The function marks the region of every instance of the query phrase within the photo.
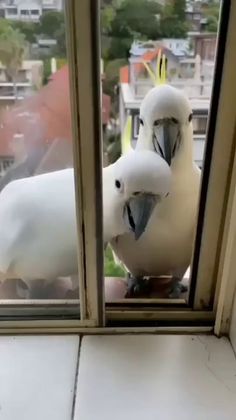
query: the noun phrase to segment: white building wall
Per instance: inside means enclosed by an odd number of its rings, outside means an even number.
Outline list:
[[[35,21],[37,22],[40,18],[43,12],[53,10],[61,11],[63,8],[63,0],[12,0],[14,1],[6,0],[0,0],[0,7],[4,14],[6,19],[16,20],[31,21]]]

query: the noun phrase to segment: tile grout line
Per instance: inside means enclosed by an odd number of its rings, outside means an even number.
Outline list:
[[[79,372],[79,366],[81,349],[83,336],[81,336],[83,335],[79,336],[79,343],[77,356],[75,372],[75,378],[73,392],[73,397],[71,415],[71,420],[74,420],[75,410],[76,401],[77,393],[77,388]]]
[[[230,338],[230,336],[227,337],[229,342],[234,355],[235,360],[236,358],[236,350],[235,350]]]

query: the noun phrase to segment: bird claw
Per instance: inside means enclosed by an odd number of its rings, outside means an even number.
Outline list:
[[[173,283],[172,287],[168,296],[171,299],[179,299],[182,293],[184,293],[188,291],[188,287],[180,282],[179,278],[178,280],[174,280]]]
[[[129,273],[128,272],[127,286],[126,295],[125,293],[125,298],[133,298],[140,297],[149,293],[150,291],[150,286],[149,279],[141,277],[134,277]]]
[[[16,286],[16,292],[20,299],[30,299],[30,291],[28,287],[24,281],[20,279],[17,279]]]

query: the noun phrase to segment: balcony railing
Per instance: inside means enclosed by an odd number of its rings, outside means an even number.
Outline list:
[[[209,98],[211,94],[212,86],[212,81],[201,82],[189,79],[184,79],[180,80],[174,80],[169,82],[172,86],[185,91],[186,95],[191,99],[196,98]],[[151,79],[144,80],[140,79],[136,79],[131,85],[132,90],[134,95],[136,99],[142,99],[154,85]]]
[[[27,82],[23,83],[17,83],[14,87],[13,83],[2,83],[4,82],[0,83],[0,100],[15,100],[17,95],[17,99],[22,99],[29,94],[32,90],[32,86],[31,84]]]

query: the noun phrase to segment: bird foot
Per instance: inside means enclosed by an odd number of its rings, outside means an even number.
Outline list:
[[[188,291],[188,287],[186,285],[182,284],[180,279],[178,278],[173,278],[172,282],[172,286],[168,296],[171,299],[179,299],[182,293],[184,293]]]
[[[19,279],[17,279],[16,286],[16,292],[20,299],[30,299],[30,291],[27,285],[23,280]]]
[[[125,298],[133,298],[140,297],[146,295],[150,293],[150,283],[148,278],[144,277],[135,277],[128,273],[127,286],[126,295],[125,293]]]
[[[79,289],[78,287],[75,289],[72,288],[67,290],[65,298],[70,300],[73,299],[78,299],[79,297]]]

